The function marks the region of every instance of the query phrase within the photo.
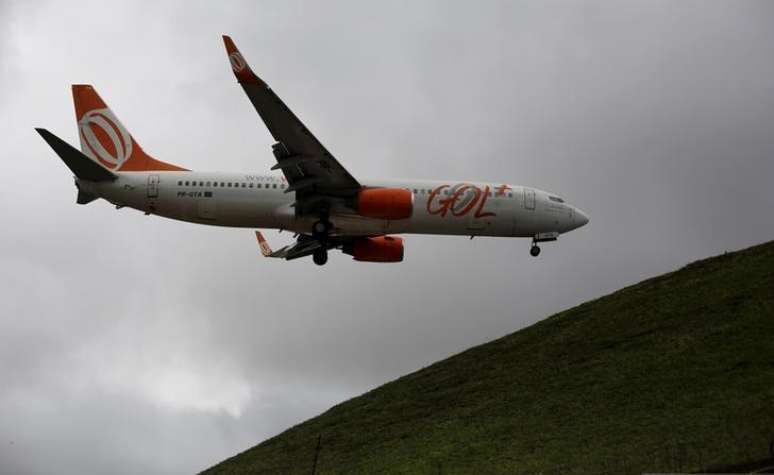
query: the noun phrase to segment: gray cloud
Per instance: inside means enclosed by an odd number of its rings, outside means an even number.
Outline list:
[[[189,472],[206,467],[348,397],[458,351],[522,327],[566,307],[710,254],[767,240],[774,236],[772,177],[774,173],[774,55],[773,6],[768,2],[536,2],[467,3],[235,2],[220,7],[191,3],[0,3],[0,111],[3,231],[0,235],[0,461],[17,473]],[[269,262],[261,258],[249,231],[201,227],[114,209],[102,202],[78,208],[70,175],[31,128],[42,125],[77,144],[69,84],[92,82],[146,149],[157,157],[196,169],[265,171],[271,166],[270,137],[231,75],[219,40],[230,32],[254,67],[356,176],[500,180],[554,190],[590,213],[591,225],[546,246],[539,260],[529,257],[527,240],[407,236],[407,262],[393,266],[363,265],[335,255],[323,270],[304,262]],[[288,234],[268,233],[274,245],[291,240]]]

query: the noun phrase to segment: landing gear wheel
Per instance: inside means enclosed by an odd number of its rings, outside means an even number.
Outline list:
[[[533,244],[530,250],[530,254],[531,256],[536,257],[540,254],[541,250],[539,246],[537,244]]]
[[[326,249],[317,249],[313,254],[313,259],[314,263],[320,266],[325,265],[327,262],[328,258],[328,254]]]

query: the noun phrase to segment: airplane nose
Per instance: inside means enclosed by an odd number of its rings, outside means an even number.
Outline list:
[[[589,219],[588,215],[578,208],[575,208],[575,211],[574,215],[575,217],[575,221],[576,229],[585,225],[589,222]]]

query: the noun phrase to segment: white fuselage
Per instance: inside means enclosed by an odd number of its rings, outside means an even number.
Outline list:
[[[491,183],[416,180],[396,181],[362,181],[364,187],[384,187],[410,189],[415,197],[411,218],[393,221],[365,218],[345,209],[329,211],[336,235],[377,235],[393,233],[518,237],[533,237],[542,233],[564,233],[584,225],[588,220],[584,213],[553,194],[533,188]],[[287,183],[283,176],[252,174],[195,172],[155,172],[118,172],[116,181],[96,183],[78,180],[80,189],[97,195],[118,206],[125,206],[168,218],[202,224],[234,227],[283,229],[301,233],[309,233],[312,225],[318,218],[314,216],[296,217],[294,206],[295,192],[286,193]]]

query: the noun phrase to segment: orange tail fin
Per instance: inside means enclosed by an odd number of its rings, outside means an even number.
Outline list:
[[[72,90],[82,152],[89,157],[112,171],[186,171],[181,167],[157,160],[145,153],[139,144],[131,135],[101,98],[91,85],[73,85]]]

